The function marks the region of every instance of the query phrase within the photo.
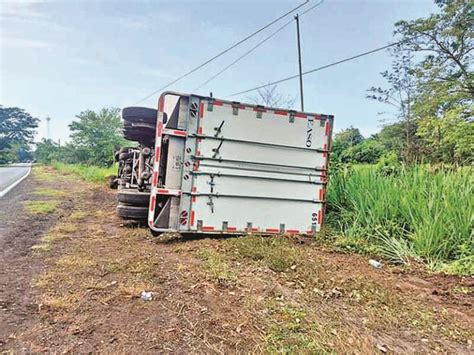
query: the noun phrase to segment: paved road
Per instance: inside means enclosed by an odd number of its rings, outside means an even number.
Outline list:
[[[30,164],[18,164],[0,167],[0,193],[12,184],[14,183],[22,177],[29,172]]]

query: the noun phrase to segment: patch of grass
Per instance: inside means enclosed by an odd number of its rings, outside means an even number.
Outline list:
[[[55,242],[66,238],[67,236],[63,234],[52,231],[49,231],[48,233],[40,238],[40,242],[43,244],[51,244]]]
[[[104,183],[108,177],[117,174],[117,167],[115,164],[110,167],[91,166],[79,164],[67,164],[59,162],[55,162],[51,164],[59,173],[73,174],[77,176],[86,181],[96,183]]]
[[[77,230],[76,225],[71,223],[65,222],[63,223],[59,223],[51,229],[44,235],[39,239],[40,243],[32,247],[32,250],[39,252],[43,252],[51,250],[53,243],[60,240],[67,238],[68,234],[75,232]]]
[[[57,197],[62,197],[66,195],[65,191],[60,190],[56,189],[48,188],[38,188],[32,193],[35,195],[39,196],[54,197],[59,198]]]
[[[239,256],[260,262],[267,266],[274,271],[279,272],[287,271],[290,267],[298,263],[298,251],[290,241],[284,238],[280,237],[245,236],[240,238],[227,239],[225,243],[229,243],[232,248],[234,248]]]
[[[91,258],[81,255],[71,254],[73,255],[67,255],[62,257],[56,261],[56,265],[65,270],[70,270],[75,271],[88,268],[94,266],[95,264]]]
[[[468,276],[474,275],[474,255],[470,255],[450,263],[445,264],[441,268],[442,271],[449,274]]]
[[[354,252],[364,254],[377,254],[377,247],[373,244],[371,244],[368,240],[361,238],[354,237],[340,236],[334,240],[333,246],[337,251],[344,252]]]
[[[115,215],[115,211],[114,210],[110,211],[100,210],[96,210],[93,215],[98,218],[102,218],[101,219],[114,215]]]
[[[472,292],[472,291],[469,287],[463,286],[456,286],[451,290],[455,293],[464,294],[471,294]]]
[[[58,223],[52,230],[53,234],[54,232],[58,233],[63,234],[68,234],[73,233],[77,231],[78,227],[76,224],[68,222],[64,222],[62,223]]]
[[[123,262],[121,261],[110,261],[112,262],[108,262],[104,267],[104,270],[109,273],[116,273],[122,271],[124,268]]]
[[[306,320],[306,312],[302,309],[271,300],[268,305],[269,314],[274,324],[270,326],[264,339],[267,353],[280,353],[284,354],[299,353],[316,353],[320,354],[331,353],[330,349],[327,344],[327,334],[324,334],[322,327],[313,322]]]
[[[53,172],[52,174],[51,168],[39,165],[34,165],[32,170],[34,178],[38,180],[39,181],[53,181],[58,178],[57,177]]]
[[[45,288],[52,284],[56,279],[55,275],[54,275],[50,273],[42,273],[42,274],[35,278],[33,280],[32,284],[37,287],[41,288]]]
[[[107,287],[111,286],[111,284],[103,280],[99,280],[94,278],[89,278],[84,281],[84,288],[88,290],[93,290],[97,291],[106,289]]]
[[[24,202],[24,205],[27,212],[31,214],[46,214],[51,213],[55,211],[59,203],[59,201],[53,200],[50,200],[46,201],[28,201]]]
[[[381,307],[388,306],[396,308],[399,300],[394,298],[385,288],[369,279],[361,276],[362,277],[355,277],[347,279],[338,283],[337,288],[343,297],[348,297],[349,302],[355,302],[361,304],[369,304],[374,307]]]
[[[153,279],[155,270],[156,270],[156,265],[155,261],[151,258],[138,258],[128,265],[127,266],[127,270],[137,279],[145,281],[149,281]]]
[[[212,279],[217,282],[221,284],[228,285],[234,284],[237,280],[237,276],[231,269],[227,263],[222,255],[215,251],[211,250],[201,250],[196,253],[197,257],[203,261],[203,267],[207,275]]]
[[[46,295],[41,298],[41,305],[49,308],[54,311],[68,311],[75,308],[78,305],[80,298],[79,294],[73,293],[72,294],[60,295]]]
[[[83,211],[74,211],[69,217],[70,220],[75,221],[80,220],[90,215],[88,214],[90,213]]]
[[[48,243],[39,243],[41,244],[34,245],[30,248],[35,252],[46,252],[51,250],[51,245]]]
[[[359,166],[332,171],[327,194],[328,208],[327,221],[337,233],[354,240],[363,239],[378,247],[379,252],[388,260],[401,263],[408,263],[411,258],[421,259],[439,270],[446,263],[461,260],[474,254],[474,246],[472,239],[472,212],[474,208],[472,197],[474,193],[473,169],[469,167],[454,169],[434,170],[427,166],[419,165],[412,167],[401,167],[393,174],[389,175],[379,172],[375,166]],[[467,259],[467,264],[458,269],[456,265],[451,268],[451,272],[465,274],[473,271]]]

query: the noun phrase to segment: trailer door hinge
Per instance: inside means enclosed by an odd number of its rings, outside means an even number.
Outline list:
[[[214,135],[214,137],[216,137],[220,134],[218,133],[221,133],[222,128],[225,122],[224,119],[218,127],[214,127],[214,129],[216,132]]]
[[[209,179],[208,183],[210,186],[210,192],[213,193],[214,193],[214,188],[215,184],[214,179],[214,174],[210,174],[210,181]]]
[[[216,158],[219,153],[219,151],[221,147],[223,144],[224,140],[221,140],[217,148],[213,148],[212,151],[214,152],[213,157],[214,158]]]
[[[209,196],[209,202],[206,204],[210,206],[211,212],[212,213],[214,213],[214,204],[212,198],[212,196]]]

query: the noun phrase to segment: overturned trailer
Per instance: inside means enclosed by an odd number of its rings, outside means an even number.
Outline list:
[[[129,160],[134,167],[136,184],[122,183],[119,189],[119,214],[123,217],[133,218],[146,217],[151,230],[157,234],[164,232],[199,233],[252,233],[269,234],[274,233],[313,234],[320,230],[323,223],[325,194],[328,172],[328,159],[333,123],[333,115],[316,114],[233,102],[207,97],[167,92],[160,95],[153,135],[149,128],[138,148],[134,152],[137,158]],[[124,133],[143,132],[138,117],[124,129]],[[130,204],[130,195],[141,202],[141,206]],[[140,213],[132,213],[134,208],[140,208]],[[124,195],[128,196],[129,203],[124,202]]]

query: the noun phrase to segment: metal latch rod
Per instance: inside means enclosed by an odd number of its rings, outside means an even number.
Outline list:
[[[305,147],[300,147],[273,143],[259,142],[255,141],[245,140],[231,138],[212,136],[201,134],[191,134],[190,136],[194,138],[205,139],[217,139],[231,142],[251,144],[256,145],[267,146],[292,149],[308,151],[321,153],[325,153],[330,152],[326,149],[320,149],[322,148],[313,149]]]
[[[296,165],[289,165],[272,163],[268,163],[251,161],[239,160],[227,159],[210,157],[200,156],[192,156],[193,159],[198,160],[206,160],[224,162],[240,163],[249,164],[253,164],[255,165],[266,166],[283,167],[287,168],[304,169],[314,171],[324,171],[327,169],[323,168],[325,169],[318,167],[304,167]]]

